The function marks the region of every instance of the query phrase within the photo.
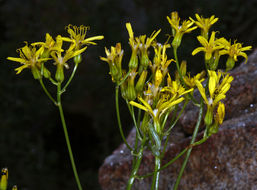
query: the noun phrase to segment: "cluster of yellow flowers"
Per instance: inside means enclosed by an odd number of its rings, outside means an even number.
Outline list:
[[[163,129],[161,129],[160,125],[165,117],[165,115],[170,113],[174,107],[185,99],[185,94],[188,99],[192,98],[194,89],[197,87],[207,107],[207,111],[204,123],[208,126],[217,126],[222,123],[225,113],[225,106],[220,101],[226,97],[225,94],[229,90],[233,77],[227,73],[220,71],[215,71],[218,67],[220,55],[228,55],[226,66],[226,71],[230,70],[233,68],[238,56],[242,56],[247,60],[246,50],[250,50],[252,46],[242,47],[241,43],[234,42],[233,44],[224,38],[216,38],[214,30],[209,37],[209,30],[213,24],[219,20],[213,16],[206,18],[201,17],[197,14],[195,15],[196,19],[190,18],[181,22],[177,12],[172,12],[170,17],[166,17],[172,29],[173,40],[171,44],[167,43],[163,44],[157,42],[156,37],[162,30],[154,31],[150,37],[146,37],[146,35],[135,37],[130,23],[125,24],[129,35],[129,42],[132,51],[130,60],[128,64],[129,71],[122,70],[122,59],[124,52],[121,48],[121,44],[117,43],[115,47],[111,47],[111,50],[105,49],[107,57],[100,57],[109,64],[112,79],[117,85],[121,87],[121,92],[124,99],[130,101],[130,104],[143,110],[151,116],[147,121],[148,122],[152,119],[155,124],[155,129],[160,135]],[[197,36],[198,41],[203,45],[192,51],[192,56],[202,51],[205,53],[205,63],[208,76],[208,80],[204,79],[206,72],[204,71],[192,77],[186,70],[186,62],[182,60],[181,65],[177,59],[168,59],[166,52],[167,48],[173,47],[176,52],[181,43],[183,35],[191,32],[198,28],[201,30],[201,35]],[[173,82],[168,71],[168,67],[172,62],[176,62],[178,71]],[[154,51],[153,60],[150,60],[148,55],[150,46]],[[207,93],[201,82],[207,81],[209,89]],[[218,105],[216,116],[213,116],[213,113]],[[146,78],[150,70],[151,72],[150,77]],[[134,101],[137,97],[139,102]],[[145,117],[142,121],[146,121]]]
[[[27,68],[31,69],[34,79],[40,79],[44,76],[45,78],[52,79],[50,71],[46,67],[45,63],[50,60],[52,61],[56,68],[55,78],[57,82],[62,82],[64,79],[64,73],[63,68],[69,68],[68,61],[73,57],[76,64],[80,63],[82,59],[81,55],[86,49],[88,44],[96,44],[93,40],[99,40],[103,39],[103,36],[98,36],[87,38],[85,38],[88,27],[81,25],[80,27],[70,25],[66,27],[70,37],[63,37],[60,35],[57,36],[55,41],[47,32],[45,39],[45,42],[36,42],[29,45],[27,41],[25,46],[17,50],[21,56],[19,58],[11,57],[6,58],[12,61],[18,62],[23,65],[15,69],[18,75],[23,69]],[[68,48],[65,50],[62,42],[68,42],[69,44]]]
[[[8,182],[8,170],[7,168],[3,168],[1,171],[0,178],[0,190],[7,190]],[[16,185],[15,184],[12,188],[12,190],[16,190],[18,189]]]

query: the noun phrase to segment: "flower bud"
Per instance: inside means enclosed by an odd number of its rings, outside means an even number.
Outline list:
[[[137,94],[141,94],[141,92],[142,92],[145,85],[145,83],[147,76],[147,70],[143,70],[143,72],[142,72],[138,81],[135,88],[136,88],[136,90]]]
[[[133,72],[132,70],[128,77],[128,82],[127,93],[127,97],[129,101],[132,101],[136,99],[136,93],[135,89],[134,84],[135,77],[137,73],[133,70]]]
[[[43,74],[45,78],[50,78],[51,77],[51,73],[48,69],[44,67],[43,70]]]
[[[81,54],[77,55],[73,58],[73,59],[75,63],[76,64],[77,64],[81,63],[82,59],[82,58]]]
[[[235,64],[235,60],[231,57],[230,56],[227,60],[226,65],[226,71],[229,71],[234,68]]]
[[[176,49],[180,46],[183,34],[184,33],[177,32],[172,42],[172,46],[175,50]]]
[[[55,75],[55,79],[59,82],[63,82],[64,78],[64,76],[63,65],[59,64],[57,64],[56,74]]]
[[[213,111],[209,108],[208,108],[204,119],[205,125],[208,126],[212,124],[213,120]]]
[[[144,71],[142,70],[146,70],[148,68],[149,62],[150,61],[146,50],[142,50],[141,53],[140,61],[139,74],[140,74]]]
[[[1,171],[1,175],[0,186],[0,190],[6,190],[7,189],[7,185],[8,181],[7,183],[8,177],[8,169],[7,168],[3,168]]]
[[[129,69],[132,70],[136,70],[138,66],[138,60],[137,53],[137,49],[133,49],[132,52],[132,53],[129,63]]]
[[[41,74],[39,69],[35,66],[32,66],[31,69],[31,71],[33,75],[34,79],[40,79],[41,78]]]

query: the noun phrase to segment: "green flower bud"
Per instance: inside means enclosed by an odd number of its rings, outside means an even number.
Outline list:
[[[39,69],[35,66],[33,66],[32,68],[31,66],[31,71],[33,75],[34,79],[40,79],[41,78],[41,74]]]
[[[55,79],[59,82],[63,82],[64,78],[64,74],[63,65],[59,64],[57,64],[56,74],[55,75]]]
[[[51,72],[49,70],[44,67],[43,70],[43,74],[45,78],[50,78],[51,76]]]
[[[81,63],[82,59],[82,58],[81,54],[77,55],[73,58],[73,59],[75,63],[76,64],[77,64]]]
[[[143,70],[143,72],[142,72],[138,81],[135,88],[137,93],[137,94],[141,94],[141,92],[142,92],[145,85],[145,83],[147,76],[147,70]]]
[[[174,49],[176,49],[180,46],[183,35],[183,33],[177,32],[172,42],[172,45]]]
[[[204,119],[205,125],[208,126],[212,124],[213,120],[213,111],[209,108],[208,107],[207,112]]]
[[[226,65],[226,71],[229,71],[234,68],[235,64],[235,60],[231,57],[230,56],[227,60]]]
[[[136,74],[138,74],[134,71],[131,71],[131,72],[128,77],[128,82],[127,93],[127,97],[129,101],[132,101],[136,99],[136,94],[134,82]]]
[[[134,49],[133,48],[132,53],[129,63],[129,69],[132,70],[136,70],[138,66],[138,62],[137,49]]]
[[[148,68],[149,62],[150,61],[147,53],[147,50],[142,50],[141,53],[140,61],[139,74],[140,74],[144,71],[142,70],[146,70]]]

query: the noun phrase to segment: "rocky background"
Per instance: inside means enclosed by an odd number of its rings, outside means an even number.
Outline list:
[[[164,0],[160,1],[152,0],[87,0],[0,0],[0,118],[0,167],[9,167],[9,185],[17,184],[20,190],[71,189],[76,189],[75,181],[72,173],[57,109],[51,103],[44,94],[37,81],[33,80],[31,74],[28,70],[17,76],[14,71],[18,64],[5,60],[9,56],[17,56],[16,49],[24,45],[23,41],[31,42],[44,40],[46,31],[54,36],[61,34],[65,35],[65,26],[69,24],[82,25],[89,25],[92,29],[88,32],[88,36],[99,35],[104,35],[105,39],[97,46],[88,48],[83,62],[78,69],[78,73],[63,98],[63,103],[75,158],[82,184],[87,189],[94,190],[101,189],[98,180],[98,169],[106,158],[121,142],[115,116],[114,103],[114,87],[108,74],[108,68],[107,64],[99,60],[99,56],[104,56],[104,46],[109,47],[120,41],[126,53],[124,61],[128,60],[130,55],[127,32],[124,24],[129,21],[132,25],[136,35],[143,34],[150,35],[155,30],[162,28],[162,32],[158,40],[163,43],[166,39],[165,34],[170,33],[170,27],[165,17],[172,11],[178,11],[182,18],[193,17],[196,12],[206,17],[215,14],[220,19],[213,29],[221,31],[220,35],[240,41],[247,45],[257,46],[257,18],[256,14],[257,0],[210,0]],[[184,41],[179,54],[189,61],[193,73],[201,70],[201,56],[189,57],[191,51],[198,45],[197,41],[185,36]],[[122,119],[126,132],[130,131],[132,124],[126,108],[122,107]],[[252,85],[243,86],[241,95],[246,95]],[[247,110],[251,110],[249,102]],[[187,133],[191,133],[189,128]]]
[[[248,64],[242,64],[230,73],[234,78],[230,91],[227,95],[226,108],[226,117],[218,133],[212,136],[203,144],[193,148],[192,152],[182,178],[179,189],[188,190],[219,190],[230,189],[243,190],[247,189],[252,190],[257,189],[257,123],[256,119],[257,115],[257,49],[249,58]],[[133,158],[123,143],[119,148],[114,151],[112,155],[108,156],[99,171],[99,180],[103,190],[126,189],[126,183],[129,178],[131,165]],[[169,141],[163,161],[163,165],[173,158],[190,144],[192,129],[196,122],[197,114],[197,109],[193,109],[189,107],[178,123]],[[160,190],[172,190],[178,174],[183,162],[183,157],[161,172],[160,183]],[[153,171],[154,167],[154,158],[150,151],[146,151],[143,158],[139,171],[139,175],[144,175]],[[143,180],[138,180],[135,182],[134,189],[147,190],[151,189],[151,177]],[[135,130],[132,130],[128,138],[128,143],[133,144],[135,136]],[[201,139],[203,132],[198,135],[198,139]]]

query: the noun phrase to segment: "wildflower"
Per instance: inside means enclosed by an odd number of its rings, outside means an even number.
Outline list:
[[[182,25],[180,25],[180,19],[177,12],[172,12],[170,17],[167,16],[167,19],[170,24],[172,28],[172,32],[174,37],[172,44],[173,48],[177,49],[180,46],[183,35],[183,34],[188,33],[189,33],[197,28],[197,26],[191,27],[191,26],[195,23],[189,20],[186,20],[182,22]]]
[[[225,105],[223,103],[219,102],[219,103],[216,114],[215,113],[214,122],[211,126],[208,126],[206,130],[207,130],[207,134],[205,135],[209,136],[213,134],[218,132],[219,127],[223,122],[225,115]]]
[[[115,47],[111,47],[111,51],[110,51],[106,48],[105,47],[105,52],[107,57],[100,57],[100,59],[108,63],[109,64],[110,72],[110,73],[112,77],[113,82],[119,82],[121,80],[122,76],[122,68],[121,64],[123,56],[123,50],[121,48],[121,44],[119,43],[117,43]]]
[[[246,51],[253,49],[252,48],[252,46],[250,46],[242,47],[242,44],[240,43],[236,43],[236,41],[234,41],[234,44],[231,44],[231,41],[228,41],[224,38],[220,38],[218,41],[218,43],[224,48],[218,53],[221,55],[225,55],[225,54],[229,55],[229,57],[226,63],[226,69],[227,71],[232,69],[233,68],[236,61],[238,61],[237,58],[239,56],[241,56],[245,58],[245,64],[247,61],[248,57],[246,53],[243,52]]]
[[[206,79],[204,79],[205,73],[205,71],[201,71],[203,72],[199,73],[193,77],[190,76],[190,73],[187,73],[189,74],[183,77],[184,81],[188,87],[193,88],[196,86],[196,81],[202,82]]]
[[[8,177],[8,169],[7,168],[3,168],[1,171],[0,187],[0,190],[6,190],[7,189],[7,185],[8,181],[7,183]]]
[[[138,55],[137,57],[138,44],[135,39],[134,36],[134,35],[131,24],[130,23],[126,23],[126,27],[128,31],[129,37],[129,43],[131,47],[132,51],[131,57],[129,63],[129,69],[132,70],[137,69],[138,65]]]
[[[197,37],[198,41],[202,44],[203,47],[199,47],[193,50],[192,54],[193,56],[198,53],[202,51],[205,52],[205,60],[208,61],[212,58],[212,55],[215,50],[223,49],[221,48],[223,47],[219,45],[215,40],[215,32],[212,32],[211,36],[208,42],[203,36],[199,36]]]
[[[68,70],[69,66],[67,62],[70,59],[78,55],[79,55],[86,50],[87,47],[81,48],[83,49],[76,50],[75,47],[76,46],[70,45],[69,49],[64,52],[64,56],[63,57],[62,52],[58,51],[53,51],[51,52],[51,56],[52,56],[55,62],[54,63],[57,67],[57,68],[56,72],[55,77],[58,82],[62,82],[64,79],[64,74],[63,67],[67,68]],[[56,38],[56,47],[61,49],[63,44],[63,39],[59,34]]]
[[[201,35],[206,39],[208,39],[208,33],[211,26],[218,21],[218,18],[214,18],[216,17],[213,15],[209,18],[203,18],[201,15],[201,17],[197,14],[195,14],[196,20],[193,20],[191,17],[190,20],[193,21],[201,30]]]
[[[209,76],[209,82],[208,86],[209,92],[209,97],[208,99],[205,90],[199,80],[196,80],[196,86],[197,86],[202,97],[204,101],[207,106],[207,112],[205,118],[205,122],[207,126],[212,124],[213,116],[213,111],[217,104],[223,99],[225,99],[226,95],[225,96],[226,93],[229,89],[231,85],[229,84],[233,81],[233,77],[228,75],[227,73],[225,77],[223,77],[221,84],[220,81],[223,74],[219,71],[218,70],[218,74],[214,71],[208,70]]]
[[[140,54],[140,62],[139,73],[140,75],[142,71],[147,69],[148,66],[150,61],[148,56],[148,52],[147,51],[149,47],[153,44],[153,42],[157,36],[160,32],[162,30],[158,30],[157,32],[154,31],[151,35],[150,37],[146,38],[146,35],[142,35],[137,38],[136,39],[137,42],[139,46]]]
[[[88,29],[89,31],[89,27],[88,26],[84,26],[82,25],[78,27],[78,26],[73,25],[69,24],[66,28],[67,28],[67,32],[70,34],[70,38],[64,37],[62,37],[62,39],[63,41],[72,42],[74,47],[71,46],[72,49],[75,48],[75,50],[79,50],[84,45],[90,45],[88,44],[96,45],[96,43],[92,41],[97,40],[101,40],[105,37],[103,36],[96,36],[88,38],[86,38],[86,34]]]
[[[23,47],[17,50],[19,53],[20,54],[20,58],[11,57],[7,57],[7,59],[13,61],[18,62],[22,64],[23,65],[19,67],[14,70],[18,72],[16,74],[22,73],[21,72],[22,70],[26,68],[30,68],[34,78],[36,79],[40,79],[41,77],[40,68],[41,70],[41,64],[46,61],[52,59],[50,58],[41,58],[41,56],[44,51],[44,47],[42,46],[38,49],[37,50],[36,46],[28,46],[27,42],[26,41],[26,45]],[[44,69],[44,75],[45,77],[49,77],[50,73],[45,67]]]
[[[151,70],[152,68],[152,73],[155,73],[157,69],[160,69],[163,75],[163,77],[165,77],[168,71],[168,66],[169,66],[171,62],[175,62],[175,60],[173,59],[168,59],[166,52],[167,48],[170,48],[170,44],[165,44],[163,45],[159,43],[158,43],[153,46],[154,48],[155,53],[153,61],[153,65],[151,62],[150,64]]]
[[[133,101],[130,101],[130,104],[134,106],[138,107],[138,108],[143,110],[150,114],[153,119],[155,125],[155,129],[158,134],[162,133],[161,132],[160,123],[159,124],[161,116],[165,113],[171,108],[177,104],[178,104],[184,100],[184,98],[182,97],[175,100],[168,100],[160,99],[160,103],[158,104],[157,104],[156,108],[153,109],[144,99],[139,96],[138,99],[143,105],[140,104]]]

